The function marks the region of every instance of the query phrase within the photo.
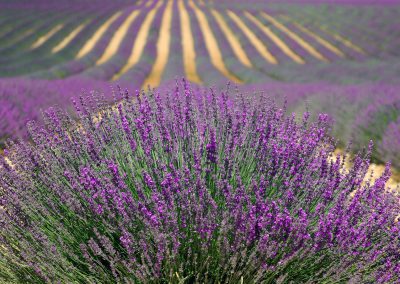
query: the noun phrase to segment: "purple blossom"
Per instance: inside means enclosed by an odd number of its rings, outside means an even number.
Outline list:
[[[10,142],[0,165],[0,225],[0,279],[7,282],[32,281],[48,283],[63,282],[177,282],[184,278],[191,282],[252,283],[280,281],[323,282],[357,281],[361,283],[395,283],[399,281],[399,195],[388,191],[385,185],[390,176],[390,167],[373,183],[362,183],[368,169],[373,149],[371,143],[364,153],[357,154],[350,169],[344,168],[344,157],[339,155],[333,162],[334,141],[330,134],[330,118],[322,113],[313,122],[307,112],[297,121],[296,115],[286,115],[286,105],[281,108],[262,95],[210,91],[205,89],[193,89],[184,81],[163,94],[157,90],[132,96],[125,93],[120,95],[123,99],[114,107],[98,101],[98,107],[92,107],[92,98],[82,98],[77,104],[79,121],[74,121],[67,114],[51,109],[45,112],[45,124],[30,124],[31,141]],[[134,151],[131,146],[133,138],[136,144]]]

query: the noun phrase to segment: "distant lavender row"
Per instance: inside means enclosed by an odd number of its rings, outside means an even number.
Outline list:
[[[373,161],[381,163],[390,160],[395,167],[400,168],[400,141],[397,135],[400,129],[400,85],[383,84],[375,83],[342,86],[324,83],[296,84],[268,83],[248,86],[243,86],[241,90],[264,90],[265,93],[280,101],[286,99],[288,103],[289,108],[297,113],[302,112],[307,108],[314,114],[323,111],[330,115],[334,122],[333,133],[336,138],[340,139],[340,146],[345,147],[348,142],[352,142],[354,148],[359,150],[363,147],[371,140],[377,145],[372,154]]]
[[[325,4],[323,5],[329,4],[333,5],[337,4],[360,5],[397,5],[399,4],[398,0],[340,0],[249,0],[245,1],[241,0],[221,0],[215,1],[205,0],[205,2],[212,2],[218,4],[227,5],[232,5],[232,3],[237,4],[241,4],[245,5],[250,4],[262,4],[269,3],[274,4],[278,3],[283,4]]]
[[[41,121],[41,109],[45,109],[51,106],[57,105],[62,108],[68,110],[72,108],[71,98],[79,96],[85,91],[95,90],[99,92],[110,93],[110,87],[109,83],[90,80],[74,79],[59,80],[51,81],[16,78],[17,79],[0,79],[0,146],[4,143],[7,138],[27,138],[26,123],[31,120],[36,120]]]
[[[35,0],[34,2],[27,0],[10,1],[6,0],[0,0],[0,9],[16,9],[21,10],[25,9],[32,10],[54,10],[52,11],[60,10],[64,10],[73,7],[78,7],[82,9],[89,8],[89,9],[94,8],[119,8],[131,5],[139,1],[123,0],[115,0],[111,1],[103,0],[74,0],[62,1],[40,0]]]
[[[198,5],[203,11],[217,40],[225,65],[230,72],[246,83],[261,82],[266,80],[308,82],[324,80],[342,83],[357,83],[376,80],[392,83],[396,81],[400,72],[400,64],[392,58],[398,54],[400,41],[398,25],[393,21],[399,13],[400,7],[374,7],[333,5],[332,10],[325,8],[330,6],[309,5],[271,4],[250,5],[242,2],[230,5],[229,9],[235,11],[242,20],[267,47],[278,60],[277,66],[267,62],[254,47],[247,37],[228,16],[224,4],[218,2],[215,6],[238,38],[254,67],[250,69],[238,61],[225,37],[208,8]],[[82,45],[101,24],[105,12],[112,14],[118,6],[100,5],[82,6],[83,18],[70,18],[64,28],[37,50],[31,52],[28,47],[37,36],[48,31],[57,22],[49,21],[39,29],[40,33],[31,35],[22,41],[13,41],[2,50],[0,74],[7,77],[28,73],[44,79],[74,76],[83,72],[85,77],[109,80],[119,71],[128,58],[138,31],[142,24],[149,7],[144,8],[129,30],[119,49],[118,54],[100,66],[94,66],[94,62],[98,59],[113,34],[131,9],[138,6],[133,5],[121,7],[123,14],[115,21],[88,55],[78,60],[73,57]],[[226,79],[213,65],[207,50],[199,24],[191,6],[186,5],[191,21],[191,26],[196,48],[196,62],[199,75],[206,84],[220,83]],[[153,47],[156,41],[163,8],[161,8],[152,26],[145,50],[138,63],[120,79],[126,81],[133,79],[135,84],[140,84],[150,71],[156,55]],[[174,20],[171,49],[167,70],[174,70],[173,75],[165,75],[165,81],[175,75],[182,75],[182,59],[175,51],[179,49],[177,44],[180,40],[179,19],[178,10],[175,2],[174,11]],[[244,15],[242,9],[251,12],[258,21],[267,26],[289,47],[307,63],[303,65],[296,63],[275,43],[248,19]],[[327,64],[319,59],[298,42],[259,14],[260,10],[268,12],[281,22],[290,30],[300,36],[326,58],[331,61]],[[81,31],[67,49],[57,54],[47,52],[76,25],[85,22],[87,11],[88,17],[97,18]],[[313,32],[336,46],[347,57],[343,58],[297,27],[292,21],[300,23]],[[366,55],[353,49],[328,32],[318,28],[326,25],[329,30],[347,38],[366,51]],[[65,9],[54,9],[54,11],[72,11],[81,7],[72,5],[66,8],[61,4]],[[287,16],[293,20],[286,20],[280,16]],[[52,5],[46,11],[51,13]],[[381,12],[384,19],[378,18]]]

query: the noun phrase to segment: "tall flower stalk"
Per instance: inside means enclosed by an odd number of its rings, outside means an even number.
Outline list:
[[[44,113],[45,128],[30,122],[29,130],[33,143],[22,142],[10,143],[0,166],[1,207],[0,212],[0,277],[3,281],[35,283],[148,283],[209,283],[291,283],[314,282],[325,283],[355,281],[359,283],[385,283],[399,281],[400,253],[399,197],[386,191],[385,184],[390,175],[389,165],[381,177],[374,182],[363,183],[369,164],[371,147],[354,158],[352,169],[344,169],[345,156],[333,156],[334,144],[329,136],[328,116],[321,114],[315,123],[308,122],[308,112],[299,122],[294,115],[287,115],[268,98],[239,94],[229,95],[229,88],[216,95],[215,91],[194,90],[184,81],[163,95],[156,90],[131,96],[123,92],[121,100],[113,107],[106,106],[101,99],[82,99],[80,104],[75,102],[80,120],[76,123],[66,114],[56,109],[50,109]]]

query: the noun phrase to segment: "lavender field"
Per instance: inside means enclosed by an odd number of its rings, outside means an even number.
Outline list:
[[[400,2],[393,0],[290,0],[284,1],[262,0],[59,0],[0,0],[0,283],[400,283]]]

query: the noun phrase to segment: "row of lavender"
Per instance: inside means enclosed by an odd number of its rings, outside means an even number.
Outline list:
[[[322,111],[328,114],[332,121],[333,129],[333,135],[339,139],[339,145],[344,148],[349,141],[354,149],[361,150],[371,139],[375,144],[375,149],[372,154],[372,159],[376,162],[380,163],[390,161],[395,167],[400,168],[400,138],[399,134],[400,128],[400,86],[396,85],[377,83],[371,83],[355,85],[348,85],[342,86],[323,83],[313,83],[309,84],[265,84],[243,87],[246,91],[263,90],[272,97],[281,100],[287,99],[290,110],[299,113],[308,109],[311,113],[315,114]]]
[[[391,58],[399,55],[399,50],[400,42],[399,37],[400,33],[398,23],[392,19],[398,18],[399,12],[399,5],[382,5],[351,5],[305,6],[292,6],[288,5],[280,11],[290,15],[298,21],[314,28],[318,28],[318,25],[322,30],[335,31],[339,31],[344,37],[352,40],[362,47],[367,53],[376,55],[381,58]]]
[[[42,121],[42,117],[41,112],[52,106],[58,106],[68,111],[72,109],[71,98],[77,98],[81,94],[93,91],[100,93],[109,93],[110,87],[108,83],[82,79],[72,79],[48,81],[36,80],[30,80],[19,78],[11,79],[0,79],[0,143],[3,147],[7,138],[27,138],[26,123],[31,120]]]
[[[328,113],[334,122],[333,134],[340,139],[342,146],[349,141],[353,141],[354,148],[359,149],[364,146],[372,139],[376,145],[373,157],[378,162],[392,160],[394,166],[400,168],[400,142],[399,138],[400,122],[400,86],[384,84],[371,84],[340,86],[323,83],[297,84],[266,83],[240,87],[243,91],[250,92],[264,90],[267,95],[281,102],[286,98],[290,110],[301,113],[306,107],[314,114],[320,111]],[[33,119],[40,120],[41,116],[40,110],[55,105],[68,109],[72,108],[70,97],[78,98],[81,92],[94,90],[100,93],[108,94],[112,88],[117,89],[115,84],[79,78],[73,78],[62,80],[49,81],[22,79],[0,79],[0,113],[2,118],[0,126],[0,140],[3,144],[6,138],[25,138],[27,134],[25,126],[26,122]],[[131,84],[121,85],[132,91],[136,90]]]
[[[24,19],[16,23],[12,18],[6,18],[0,33],[2,40],[0,44],[2,69],[2,76],[10,76],[35,72],[65,63],[75,57],[79,50],[96,31],[112,14],[121,9],[128,10],[129,6],[116,3],[102,5],[98,0],[97,3],[89,3],[84,2],[79,5],[68,4],[52,5],[47,5],[43,4],[43,9],[30,7],[30,4],[26,9],[9,8],[8,12],[12,15],[14,11],[20,14],[26,13],[17,17]],[[81,32],[69,43],[67,47],[62,49],[58,52],[51,52],[54,47],[58,44],[75,29],[81,25],[85,25]],[[31,47],[36,41],[50,32],[58,25],[62,25],[62,28],[41,45],[33,50]],[[53,77],[59,78],[74,74],[72,73],[54,72]],[[98,45],[105,45],[108,44],[100,41]],[[82,62],[89,61],[86,57]],[[117,26],[112,27],[113,27],[114,31]]]
[[[299,35],[325,58],[334,62],[327,64],[311,56],[304,47],[259,15],[257,9],[248,5],[230,7],[255,34],[258,39],[271,49],[280,64],[275,65],[266,61],[235,22],[226,14],[225,7],[221,4],[213,6],[199,6],[205,15],[218,42],[225,64],[230,71],[244,82],[283,81],[309,82],[319,80],[327,80],[333,82],[350,82],[355,83],[382,79],[388,82],[395,82],[400,65],[387,60],[397,48],[397,42],[393,39],[397,34],[391,21],[381,21],[374,25],[363,27],[366,22],[378,16],[363,6],[351,9],[335,8],[332,16],[331,9],[314,8],[310,6],[294,11],[292,6],[274,4],[267,10],[290,30]],[[150,6],[144,5],[123,7],[123,12],[110,26],[91,52],[80,59],[73,59],[87,39],[117,10],[116,6],[107,6],[88,12],[77,13],[73,11],[48,18],[44,16],[42,21],[35,18],[25,20],[25,25],[19,31],[31,28],[32,23],[40,27],[41,33],[14,41],[19,36],[11,31],[2,37],[5,41],[1,54],[6,56],[0,59],[2,63],[1,74],[8,76],[20,74],[20,72],[28,73],[32,76],[49,79],[79,75],[101,80],[110,80],[124,65],[132,50],[137,34],[147,14],[157,4],[153,1]],[[139,85],[144,81],[151,69],[157,54],[155,48],[165,4],[157,12],[139,62],[120,79],[124,81],[132,80]],[[196,48],[196,63],[200,75],[205,83],[222,82],[225,78],[213,65],[204,41],[204,37],[192,7],[185,2],[190,15],[192,32]],[[170,74],[184,76],[181,56],[179,10],[175,1],[173,11],[171,54],[162,80],[172,79]],[[141,13],[129,28],[127,35],[122,41],[117,53],[108,61],[98,66],[96,62],[110,43],[116,30],[133,9],[141,9]],[[253,67],[249,68],[241,63],[210,11],[209,7],[214,7],[223,16],[224,20],[238,38],[246,53],[250,56]],[[297,54],[306,61],[305,65],[295,63],[284,54],[282,50],[251,21],[243,13],[243,9],[250,11],[263,24],[268,27]],[[293,22],[280,18],[281,15],[288,15],[332,44],[342,51],[346,58],[339,61],[336,54],[309,35],[300,30]],[[96,18],[79,33],[69,46],[56,54],[50,54],[49,51],[72,30],[86,20]],[[31,51],[25,49],[37,36],[43,34],[62,21],[66,22],[65,27],[37,50]],[[334,35],[318,29],[321,23],[350,40],[362,48],[358,51],[351,48],[346,42],[337,40]],[[386,20],[393,18],[400,11],[396,8],[383,7],[377,12],[387,14]],[[309,13],[321,15],[310,23],[306,21]],[[338,26],[333,19],[343,19],[345,24]],[[265,5],[259,8],[266,9]],[[359,51],[364,50],[365,54]]]

